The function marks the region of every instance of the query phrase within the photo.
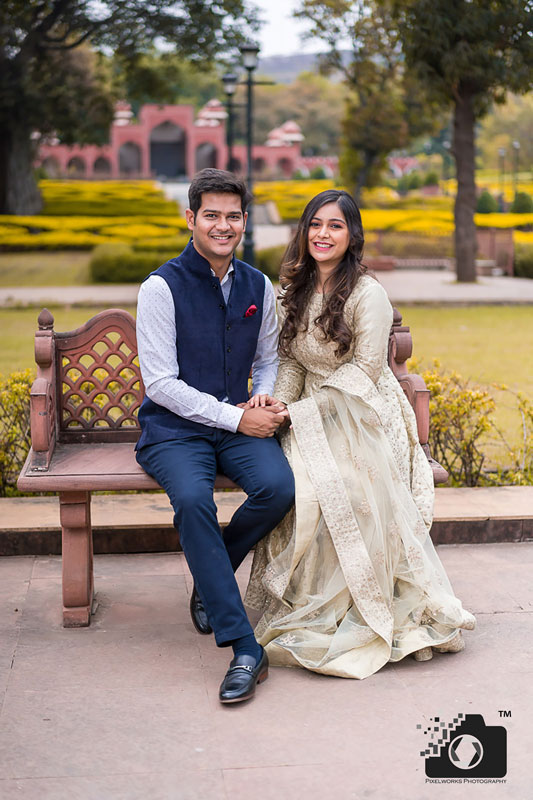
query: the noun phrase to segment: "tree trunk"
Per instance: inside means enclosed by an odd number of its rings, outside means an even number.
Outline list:
[[[31,215],[41,212],[42,207],[42,200],[33,173],[34,146],[31,140],[31,131],[23,126],[5,125],[0,132],[0,214]]]
[[[476,282],[476,267],[475,263],[477,248],[476,229],[474,219],[476,203],[474,138],[475,138],[475,122],[472,93],[460,86],[454,110],[454,138],[453,151],[456,163],[457,191],[454,214],[455,220],[455,249],[457,281],[462,282]]]
[[[374,152],[364,151],[364,155],[363,164],[357,174],[356,183],[353,192],[353,196],[358,206],[361,206],[361,192],[368,182],[369,174],[374,163],[376,156]]]

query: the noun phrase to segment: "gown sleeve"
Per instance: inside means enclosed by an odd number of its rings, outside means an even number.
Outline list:
[[[302,392],[305,380],[306,370],[295,358],[286,356],[280,356],[279,366],[275,384],[273,396],[287,405],[298,400]],[[281,294],[278,300],[278,329],[281,330],[285,317],[285,311],[281,303]]]
[[[393,320],[393,310],[384,288],[376,281],[370,280],[362,290],[355,305],[353,322],[354,328],[355,345],[352,363],[364,371],[374,384],[378,381],[387,358],[389,334]]]

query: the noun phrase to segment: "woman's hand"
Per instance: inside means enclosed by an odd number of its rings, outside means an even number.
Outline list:
[[[272,398],[267,394],[255,394],[249,399],[248,404],[250,408],[266,407],[268,405],[272,405]]]
[[[256,394],[249,399],[246,405],[247,408],[268,407],[278,412],[285,410],[286,404],[267,394]]]
[[[267,394],[255,394],[245,403],[240,403],[236,406],[245,410],[256,408],[268,408],[268,410],[281,415],[285,418],[284,421],[280,427],[285,427],[286,424],[290,423],[290,416],[285,403]]]

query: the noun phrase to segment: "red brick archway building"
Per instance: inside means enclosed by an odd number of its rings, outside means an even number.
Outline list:
[[[146,104],[140,110],[138,120],[133,121],[130,106],[125,103],[117,103],[116,116],[110,130],[109,144],[101,146],[89,145],[63,145],[56,142],[43,142],[39,147],[36,163],[44,167],[50,177],[71,177],[92,179],[119,178],[142,178],[189,179],[200,169],[207,167],[226,168],[228,159],[225,125],[225,111],[220,101],[212,100],[195,116],[191,105],[164,105]],[[258,176],[273,178],[289,178],[297,169],[305,173],[315,166],[323,166],[328,176],[336,171],[337,159],[333,157],[319,159],[302,157],[300,147],[303,136],[294,122],[289,122],[269,133],[267,144],[253,146],[254,173]],[[235,172],[246,171],[246,151],[244,145],[235,145],[233,152]]]

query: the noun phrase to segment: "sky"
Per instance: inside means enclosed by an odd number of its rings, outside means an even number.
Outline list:
[[[305,52],[317,52],[321,49],[319,42],[315,41],[304,42],[300,37],[308,27],[305,22],[292,17],[292,13],[300,4],[300,0],[248,0],[248,4],[259,9],[261,16],[264,21],[258,37],[262,57],[276,55],[288,55]]]

